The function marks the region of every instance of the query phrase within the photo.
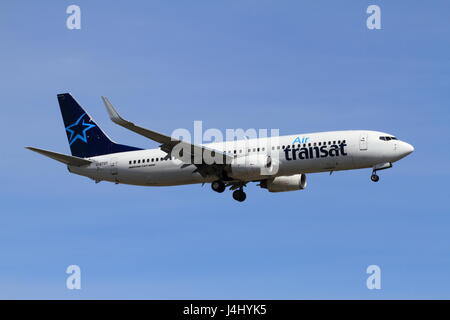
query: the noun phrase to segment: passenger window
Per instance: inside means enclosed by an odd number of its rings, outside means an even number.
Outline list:
[[[316,143],[313,143],[314,146],[316,146]]]
[[[272,146],[272,150],[276,149],[274,148],[276,147]]]
[[[333,144],[336,144],[336,141],[333,141]]]
[[[260,148],[257,148],[258,153],[260,150]]]
[[[129,164],[132,164],[132,161],[130,159]]]
[[[280,150],[280,146],[277,146],[277,150]]]
[[[159,159],[157,158],[155,158],[156,163]]]
[[[309,148],[311,145],[311,143],[308,143]]]

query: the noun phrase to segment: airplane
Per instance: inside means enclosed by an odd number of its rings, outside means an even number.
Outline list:
[[[227,188],[233,191],[232,195],[235,200],[241,202],[247,198],[244,189],[249,182],[256,182],[260,187],[272,192],[285,192],[305,189],[307,184],[306,174],[368,168],[372,169],[371,180],[375,182],[379,181],[378,171],[391,168],[393,163],[414,152],[414,147],[390,134],[367,130],[355,130],[320,132],[209,143],[205,144],[195,144],[144,128],[122,118],[106,97],[102,99],[111,120],[115,123],[160,144],[159,148],[151,149],[143,149],[113,142],[100,128],[93,119],[68,92],[57,96],[71,152],[71,155],[30,147],[26,148],[67,165],[69,172],[91,178],[97,183],[101,181],[142,186],[168,186],[211,183],[211,189],[221,194]],[[206,157],[195,158],[199,155],[209,155],[210,159]]]

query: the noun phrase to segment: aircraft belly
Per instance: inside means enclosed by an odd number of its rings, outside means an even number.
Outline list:
[[[205,182],[205,180],[198,172],[193,172],[196,168],[193,166],[189,166],[184,168],[178,167],[168,168],[157,171],[151,172],[146,175],[146,184],[156,186],[163,186],[176,185],[191,184]]]

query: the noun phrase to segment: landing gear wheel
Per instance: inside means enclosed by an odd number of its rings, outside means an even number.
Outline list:
[[[246,198],[246,193],[242,190],[235,190],[232,195],[234,200],[241,202],[243,202]]]
[[[217,191],[215,192],[222,193],[225,189],[225,185],[222,181],[218,180],[213,182],[212,181],[211,186],[212,190]]]
[[[378,182],[379,180],[379,176],[377,174],[373,173],[371,176],[371,180],[374,182]]]

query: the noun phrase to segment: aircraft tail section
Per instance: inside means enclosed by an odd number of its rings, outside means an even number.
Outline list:
[[[68,165],[77,166],[83,166],[88,165],[92,162],[91,161],[77,157],[58,153],[52,151],[31,147],[25,147],[28,149],[50,158]]]
[[[57,94],[57,96],[68,140],[72,155],[79,158],[85,158],[108,154],[122,152],[140,150],[142,149],[134,147],[118,144],[112,141],[100,128],[94,121],[94,120],[79,104],[69,93]]]

